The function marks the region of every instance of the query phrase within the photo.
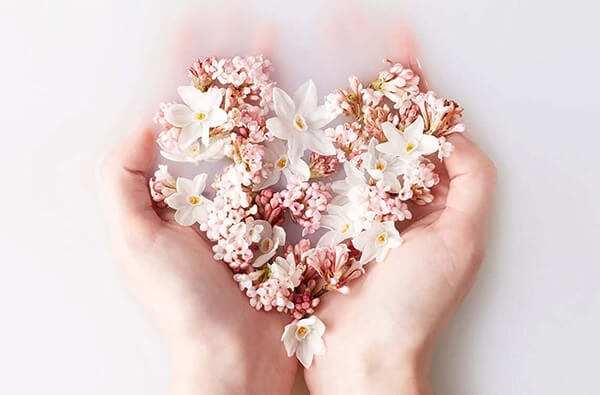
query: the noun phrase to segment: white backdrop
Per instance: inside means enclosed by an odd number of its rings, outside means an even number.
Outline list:
[[[157,103],[186,77],[182,70],[201,49],[226,43],[246,53],[247,37],[259,21],[270,20],[279,37],[273,42],[282,87],[290,88],[312,76],[323,93],[344,83],[347,73],[376,71],[385,52],[382,43],[368,44],[366,37],[381,37],[403,18],[411,18],[422,48],[422,62],[436,91],[457,99],[465,107],[472,136],[492,155],[499,169],[498,195],[489,252],[477,285],[442,340],[434,361],[433,378],[436,394],[473,395],[599,393],[597,376],[600,324],[600,249],[598,241],[600,218],[598,99],[598,10],[591,1],[505,0],[496,2],[471,0],[386,2],[306,1],[293,5],[276,0],[247,1],[236,5],[220,3],[239,18],[240,29],[224,29],[214,22],[212,2],[107,0],[103,1],[0,1],[0,100],[3,148],[0,170],[2,214],[0,233],[0,394],[164,394],[168,382],[167,355],[155,329],[127,291],[111,261],[104,224],[98,203],[97,174],[98,159],[140,119],[149,116]],[[203,45],[174,45],[191,25],[194,34],[205,39]],[[323,36],[329,37],[330,46],[323,45]],[[360,17],[348,15],[353,7]]]

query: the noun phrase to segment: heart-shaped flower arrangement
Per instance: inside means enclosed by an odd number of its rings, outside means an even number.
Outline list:
[[[150,180],[151,197],[157,204],[175,209],[175,221],[184,226],[198,226],[213,244],[214,258],[229,264],[235,281],[256,310],[275,310],[290,315],[293,320],[284,330],[282,340],[289,356],[295,354],[305,367],[310,367],[314,355],[324,354],[324,325],[314,314],[322,295],[331,291],[346,292],[349,283],[365,272],[365,265],[373,261],[382,262],[390,249],[401,245],[402,241],[395,222],[412,220],[410,204],[425,205],[433,200],[431,189],[440,181],[430,156],[435,155],[441,160],[450,154],[452,146],[444,136],[464,130],[460,120],[462,109],[455,102],[418,89],[419,77],[411,70],[387,60],[386,68],[368,86],[351,76],[349,88],[335,91],[319,106],[315,83],[307,81],[291,96],[273,85],[271,63],[262,56],[226,59],[208,58],[196,62],[189,70],[192,85],[179,87],[178,92],[184,104],[163,103],[155,121],[162,127],[157,142],[164,158],[174,161],[196,163],[229,159],[212,184],[214,195],[211,199],[204,195],[208,175],[202,172],[191,179],[173,177],[162,164]],[[315,244],[306,238],[291,244],[284,223],[297,223],[304,237],[322,228],[326,230]],[[284,176],[286,186],[276,191],[275,187]],[[342,168],[345,174],[335,177]]]

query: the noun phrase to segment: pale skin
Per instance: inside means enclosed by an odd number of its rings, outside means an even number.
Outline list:
[[[312,367],[303,373],[312,394],[366,394],[431,394],[428,376],[431,357],[437,338],[470,289],[483,258],[488,220],[495,187],[496,171],[492,162],[467,136],[455,135],[449,139],[455,146],[454,152],[444,162],[447,173],[436,190],[434,204],[414,212],[419,220],[401,231],[405,244],[390,253],[385,262],[369,265],[366,275],[351,283],[351,292],[347,295],[333,293],[324,296],[317,315],[327,326],[325,337],[327,355],[316,357]],[[280,339],[283,328],[291,319],[283,314],[259,312],[253,309],[232,279],[232,274],[226,265],[213,259],[210,246],[195,229],[182,227],[175,223],[169,210],[158,210],[152,203],[147,185],[153,159],[155,137],[150,127],[142,127],[119,144],[103,163],[104,201],[113,241],[114,253],[132,290],[157,323],[163,335],[171,356],[172,378],[170,393],[174,395],[203,394],[282,394],[291,392],[297,367],[296,359],[287,357]],[[414,58],[407,61],[416,67]]]

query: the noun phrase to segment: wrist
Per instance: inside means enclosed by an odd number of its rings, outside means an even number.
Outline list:
[[[332,340],[329,344],[328,354],[316,362],[315,366],[305,371],[305,376],[312,394],[328,394],[333,393],[356,394],[374,393],[379,394],[427,395],[432,393],[429,380],[430,354],[425,352],[421,349],[393,349],[388,346],[384,350],[372,343],[357,347],[352,347],[341,350]],[[345,372],[342,376],[339,372]]]
[[[220,394],[236,394],[240,393],[255,394],[274,394],[289,393],[293,385],[295,366],[295,360],[287,358],[284,352],[279,352],[283,347],[271,347],[244,342],[235,338],[234,342],[220,343],[214,339],[209,343],[194,344],[193,340],[171,350],[171,363],[172,369],[170,395],[188,395],[209,393]]]

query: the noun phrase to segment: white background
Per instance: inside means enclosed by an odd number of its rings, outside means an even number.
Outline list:
[[[312,77],[323,94],[344,83],[348,73],[376,71],[385,52],[384,38],[405,19],[411,19],[422,48],[422,62],[434,88],[464,105],[471,134],[496,161],[499,171],[499,185],[489,252],[478,283],[443,338],[435,358],[432,378],[436,393],[453,395],[556,394],[597,394],[600,321],[600,222],[598,73],[600,69],[598,11],[591,1],[479,1],[475,0],[383,2],[286,2],[271,0],[220,3],[220,13],[234,15],[235,27],[223,28],[211,2],[109,0],[105,1],[0,1],[0,81],[1,135],[0,198],[4,212],[0,218],[0,394],[165,394],[168,381],[167,356],[158,334],[126,289],[112,263],[98,197],[97,170],[99,158],[139,120],[150,117],[158,102],[172,94],[177,83],[185,81],[184,66],[211,48],[227,44],[232,51],[247,52],[250,33],[259,22],[270,20],[278,38],[273,42],[281,85],[288,89]]]

